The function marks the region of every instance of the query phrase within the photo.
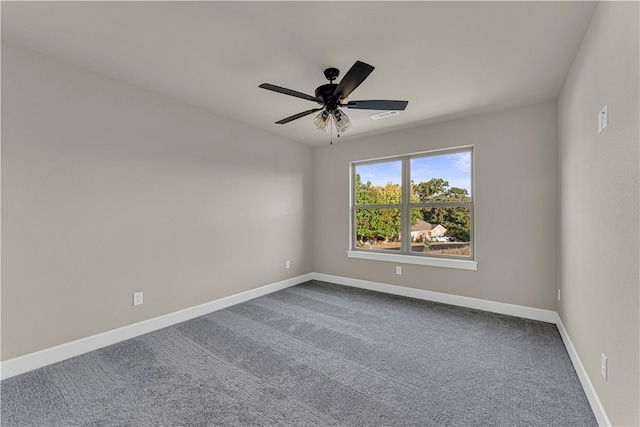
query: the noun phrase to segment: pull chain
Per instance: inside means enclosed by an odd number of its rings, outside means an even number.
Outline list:
[[[333,119],[331,115],[330,117],[330,121],[329,125],[331,130],[330,143],[331,146],[333,143],[333,126],[331,126],[332,124]]]
[[[333,126],[330,126],[333,124],[333,120],[334,120],[333,116],[330,116],[330,121],[329,125],[331,129],[330,145],[334,144],[333,143]],[[340,132],[338,129],[337,135],[338,139],[340,136]]]

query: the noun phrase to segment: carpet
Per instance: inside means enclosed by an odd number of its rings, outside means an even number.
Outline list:
[[[3,426],[506,426],[598,426],[555,325],[316,281],[312,281],[2,381],[0,385],[1,421]]]

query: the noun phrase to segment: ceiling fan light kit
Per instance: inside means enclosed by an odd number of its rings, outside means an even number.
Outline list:
[[[347,108],[385,111],[400,111],[406,108],[409,101],[380,100],[349,101],[348,97],[373,71],[375,67],[357,60],[338,84],[333,83],[339,75],[339,70],[335,68],[326,68],[323,73],[330,83],[319,86],[314,92],[315,96],[308,95],[297,91],[266,83],[259,85],[261,88],[315,102],[323,106],[302,112],[275,122],[277,124],[285,124],[316,112],[321,111],[314,119],[314,123],[317,129],[322,131],[327,132],[330,126],[330,122],[333,121],[339,133],[343,132],[351,126],[350,118],[338,107]]]
[[[323,132],[327,133],[329,128],[330,121],[330,117],[329,113],[325,110],[324,110],[314,119],[314,123],[317,129]]]
[[[336,108],[332,113],[335,120],[335,125],[338,131],[339,132],[343,132],[348,128],[350,127],[351,123],[347,115],[342,112],[339,108]]]
[[[319,114],[315,117],[314,122],[315,125],[318,130],[327,133],[329,129],[332,120],[338,132],[338,133],[343,132],[350,127],[351,123],[347,115],[338,108],[330,114],[326,109]]]

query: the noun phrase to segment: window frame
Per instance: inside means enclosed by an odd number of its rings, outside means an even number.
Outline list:
[[[477,270],[477,262],[475,258],[474,212],[475,196],[474,173],[474,146],[463,146],[459,147],[442,149],[350,162],[349,166],[350,170],[349,241],[347,256],[352,258],[452,268],[471,270]],[[412,209],[421,208],[446,208],[461,207],[470,209],[470,256],[417,253],[411,252],[411,238],[402,238],[399,252],[369,249],[357,247],[357,213],[359,209],[380,209],[391,208],[400,210],[401,220],[401,236],[411,236],[411,215]],[[421,202],[411,203],[411,172],[410,167],[412,159],[460,153],[469,151],[471,160],[470,165],[470,202]],[[401,160],[401,187],[402,191],[401,202],[396,204],[356,205],[356,167],[363,165],[389,162]]]

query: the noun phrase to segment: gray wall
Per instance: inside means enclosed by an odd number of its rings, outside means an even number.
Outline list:
[[[314,187],[314,272],[329,274],[404,286],[544,309],[556,310],[556,248],[557,114],[555,101],[500,112],[400,131],[341,144],[337,139],[333,145],[315,148],[313,153]],[[478,271],[469,271],[404,264],[402,276],[395,275],[395,263],[346,258],[349,245],[349,162],[354,161],[465,145],[474,145],[475,166],[475,249]]]
[[[639,88],[639,2],[599,2],[558,102],[559,115],[560,263],[559,281],[562,293],[558,311],[575,347],[613,425],[640,425],[639,285],[640,162]],[[609,125],[601,134],[597,133],[597,111],[607,103],[610,118]],[[605,353],[609,361],[609,378],[606,382],[600,374],[600,353]]]
[[[312,149],[14,46],[2,45],[2,361],[234,294],[311,271],[558,311],[611,421],[616,425],[639,425],[640,229],[638,3],[600,2],[556,106],[555,101],[375,136]],[[349,209],[349,161],[465,145],[475,146],[476,246],[477,272],[404,264],[402,277],[395,275],[395,264],[347,258]],[[601,135],[596,134],[596,111],[608,102],[611,125]],[[600,378],[599,361],[602,351],[610,358],[609,381]],[[131,293],[143,290],[146,304],[132,308]],[[562,301],[556,306],[556,287],[562,288]],[[284,270],[284,260],[292,260],[292,269]]]
[[[265,133],[41,55],[4,44],[2,48],[2,357],[5,360],[234,294],[311,271],[311,251],[303,240],[311,229],[311,148]],[[144,291],[144,305],[132,308],[132,292]],[[285,270],[285,259],[291,259],[291,269]]]

